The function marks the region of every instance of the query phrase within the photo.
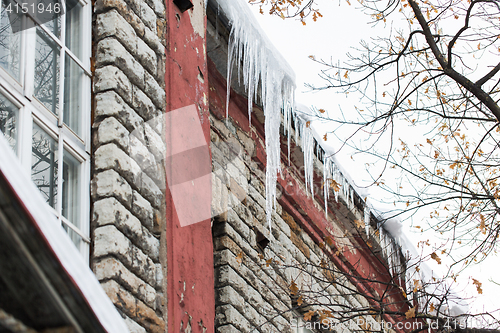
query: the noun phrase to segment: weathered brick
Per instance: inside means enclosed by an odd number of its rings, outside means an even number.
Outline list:
[[[92,184],[92,193],[94,198],[105,197],[109,197],[113,196],[124,202],[130,206],[132,197],[132,190],[130,186],[124,178],[119,175],[116,171],[112,170],[106,170],[99,173],[94,177]]]
[[[153,309],[155,309],[156,293],[154,288],[131,272],[119,261],[115,258],[105,258],[94,263],[93,268],[97,278],[100,280],[110,279],[114,279],[120,284],[124,286],[133,293],[134,296],[140,299]]]
[[[149,284],[154,286],[156,270],[154,262],[149,258],[137,247],[130,242],[130,240],[113,225],[109,225],[97,228],[93,231],[95,236],[94,243],[94,256],[97,258],[110,255],[115,256],[123,262],[131,271]]]
[[[129,158],[133,159],[137,164],[141,172],[145,172],[151,175],[158,175],[158,167],[157,162],[155,157],[149,150],[146,146],[140,139],[133,135],[130,138],[128,155],[129,153]]]
[[[149,97],[144,93],[143,88],[139,87],[139,88],[134,86],[132,90],[132,107],[147,121],[154,117],[158,116],[157,111],[153,103]],[[144,72],[141,73],[144,82]]]
[[[152,228],[154,215],[152,205],[136,191],[134,189],[133,193],[132,210],[136,216],[138,216],[142,224],[150,229]]]
[[[109,280],[101,284],[103,288],[114,304],[128,316],[140,324],[152,333],[165,333],[165,322],[154,311],[141,301],[135,298],[126,290],[113,280]]]
[[[105,91],[107,92],[100,93],[96,95],[96,106],[95,113],[97,117],[109,116],[113,116],[125,126],[129,132],[132,132],[134,136],[140,137],[143,127],[143,120],[115,91]]]
[[[149,6],[146,2],[142,1],[140,1],[140,14],[139,14],[141,18],[147,27],[148,26],[151,30],[155,31],[156,29],[156,20],[157,18],[155,13],[153,9],[149,7]]]
[[[153,76],[146,72],[145,75],[145,92],[151,99],[155,106],[161,109],[165,109],[165,102],[166,98],[165,89],[160,86],[160,85]],[[151,61],[156,61],[156,56],[153,60],[152,58]],[[155,73],[156,68],[152,68],[155,70],[151,73]]]
[[[95,153],[95,169],[99,171],[102,170],[113,169],[119,172],[131,183],[139,183],[142,173],[140,166],[136,163],[132,157],[119,148],[114,143],[109,143],[98,148]]]
[[[132,85],[129,79],[123,72],[123,71],[116,67],[111,65],[100,68],[96,68],[95,72],[93,88],[95,93],[102,92],[109,90],[115,90],[122,98],[128,102],[132,102]]]
[[[94,217],[93,219],[97,226],[102,226],[112,224],[122,231],[132,242],[138,246],[155,261],[159,262],[159,254],[160,242],[149,231],[149,230],[142,226],[140,221],[119,202],[114,198],[108,198],[97,201],[94,205]]]
[[[144,69],[140,64],[125,48],[119,41],[114,38],[109,37],[99,41],[97,45],[96,56],[96,67],[99,67],[113,64],[122,70],[122,71],[134,85],[136,85],[143,90],[145,86],[144,77]]]
[[[108,143],[113,142],[119,145],[124,151],[128,151],[129,139],[129,132],[116,118],[112,117],[108,117],[98,124],[97,135],[95,136],[94,145],[97,146]]]
[[[229,305],[224,305],[216,308],[216,313],[215,322],[216,326],[219,325],[231,324],[235,326],[240,332],[251,332],[252,326],[245,317],[236,310],[233,306]]]
[[[137,48],[137,36],[134,29],[132,27],[118,12],[115,8],[111,10],[97,15],[96,22],[96,38],[100,39],[112,36],[116,38],[131,52]]]

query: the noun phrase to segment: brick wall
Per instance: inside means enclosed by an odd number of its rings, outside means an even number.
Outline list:
[[[265,174],[257,162],[252,159],[255,154],[256,144],[250,133],[241,130],[233,120],[220,120],[212,116],[211,144],[213,160],[213,210],[218,211],[226,211],[216,217],[213,224],[216,298],[216,332],[292,332],[291,324],[293,318],[302,315],[300,311],[292,311],[293,307],[290,286],[293,280],[301,290],[315,290],[323,287],[332,295],[348,295],[349,292],[324,281],[309,281],[310,277],[326,277],[319,269],[322,260],[328,260],[319,244],[314,241],[279,202],[272,218],[272,227],[270,233],[265,216]],[[342,296],[343,300],[334,300],[358,306],[367,306],[367,302],[363,297]],[[299,267],[307,267],[316,271],[309,275],[301,274]],[[263,249],[262,235],[270,242]]]
[[[91,191],[92,201],[92,237],[91,266],[106,292],[124,318],[131,332],[164,332],[166,319],[165,287],[166,258],[165,249],[165,184],[162,163],[163,124],[162,119],[165,109],[165,6],[162,0],[98,0],[94,3],[93,26],[93,55],[94,59],[93,92],[93,155]]]

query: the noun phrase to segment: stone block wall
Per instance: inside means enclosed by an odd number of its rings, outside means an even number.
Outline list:
[[[93,154],[91,191],[92,209],[91,233],[92,237],[91,266],[106,292],[124,318],[131,332],[165,332],[167,311],[165,297],[166,290],[165,211],[165,185],[163,163],[163,117],[165,110],[165,4],[160,0],[98,0],[94,2],[93,25],[93,104],[92,149]]]
[[[224,212],[215,218],[213,226],[216,300],[216,312],[215,331],[223,333],[232,332],[295,332],[291,324],[304,314],[293,302],[290,288],[293,281],[300,290],[318,291],[322,290],[336,298],[334,302],[362,307],[369,304],[361,295],[353,295],[343,287],[326,282],[327,278],[320,269],[323,260],[329,260],[325,255],[320,244],[314,241],[285,208],[278,201],[276,211],[272,217],[271,232],[266,222],[265,203],[265,174],[255,157],[262,143],[253,126],[249,131],[243,131],[233,119],[219,119],[213,114],[211,120],[211,146],[213,162],[213,193],[212,210],[218,212]],[[313,270],[313,274],[304,274],[298,267],[306,267]],[[345,282],[353,291],[357,287]],[[313,277],[321,277],[321,281]],[[345,332],[349,331],[346,325]]]

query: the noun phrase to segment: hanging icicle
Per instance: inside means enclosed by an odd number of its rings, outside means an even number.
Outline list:
[[[365,199],[364,213],[364,217],[365,231],[367,236],[369,236],[370,221],[371,215],[371,210],[368,201],[368,199]]]
[[[231,29],[229,40],[228,51],[226,117],[228,116],[231,82],[234,66],[237,70],[238,77],[243,79],[243,83],[248,95],[248,114],[250,122],[253,105],[253,101],[259,98],[262,102],[265,119],[266,151],[267,155],[266,176],[266,216],[270,229],[272,212],[276,204],[276,190],[277,174],[281,171],[280,146],[280,127],[283,115],[285,130],[289,137],[290,116],[294,111],[295,75],[289,66],[267,38],[265,34],[255,22],[246,2],[239,0],[218,0],[222,10],[227,16]]]

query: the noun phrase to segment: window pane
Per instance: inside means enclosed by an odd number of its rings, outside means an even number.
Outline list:
[[[19,111],[17,107],[9,100],[2,94],[0,94],[0,130],[4,135],[12,148],[16,151],[17,147],[17,131],[18,115]]]
[[[35,56],[35,97],[47,107],[51,111],[55,114],[58,115],[59,87],[59,48],[52,39],[39,28],[37,30]]]
[[[61,15],[64,11],[60,0],[37,0],[37,9],[42,9],[40,13],[36,12],[39,22],[45,25],[56,37],[61,38]]]
[[[21,15],[18,14],[14,2],[10,0],[4,0],[1,2],[0,25],[0,65],[12,75],[18,81],[20,77],[20,67],[21,36],[20,32],[21,22]]]
[[[36,124],[33,125],[32,146],[32,157],[31,176],[33,181],[41,192],[48,204],[54,208],[56,204],[57,188],[58,145],[56,140],[50,136]]]
[[[62,215],[75,225],[75,226],[80,227],[79,219],[80,195],[79,196],[80,180],[80,162],[70,154],[64,150],[63,165],[63,175],[62,198]]]
[[[80,249],[80,245],[82,240],[81,237],[63,222],[62,225],[65,230],[68,234],[71,239],[77,248]]]
[[[81,109],[83,105],[82,96],[82,92],[84,88],[84,72],[77,63],[70,58],[67,54],[65,57],[65,69],[64,92],[64,123],[79,135],[81,135],[82,115]]]
[[[68,48],[80,59],[82,59],[82,55],[81,53],[82,49],[81,45],[82,41],[82,19],[81,17],[83,12],[81,4],[77,2],[73,1],[67,1],[68,10],[66,13],[66,32],[65,43]]]

